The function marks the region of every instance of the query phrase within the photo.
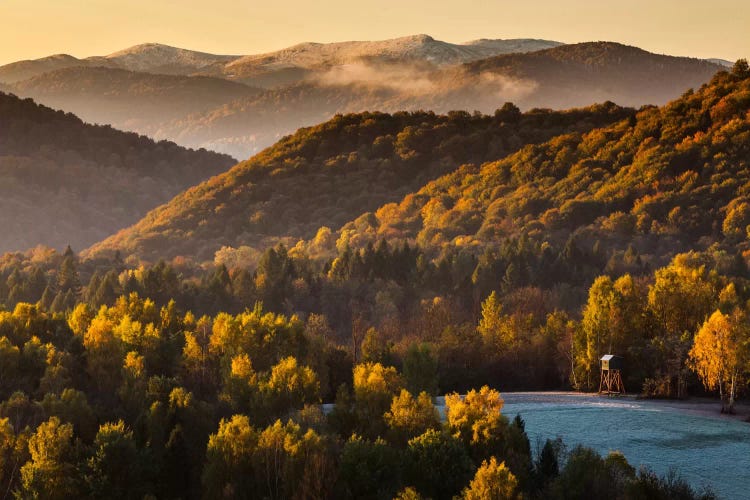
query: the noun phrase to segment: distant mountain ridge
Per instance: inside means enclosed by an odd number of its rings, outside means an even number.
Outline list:
[[[57,54],[38,59],[20,61],[0,66],[0,82],[9,83],[14,83],[31,78],[52,71],[76,67],[103,67],[172,75],[187,75],[195,73],[211,65],[225,63],[235,59],[240,56],[230,56],[218,55],[178,48],[156,43],[146,43],[124,49],[105,56],[93,56],[81,59],[67,54]]]
[[[660,105],[709,80],[723,66],[702,60],[654,54],[610,41],[566,45],[543,40],[477,40],[458,45],[442,42],[424,34],[382,41],[321,44],[307,43],[270,53],[247,56],[219,56],[148,43],[103,57],[86,59],[86,65],[104,64],[108,66],[60,67],[77,62],[64,55],[46,61],[57,69],[4,86],[6,90],[80,115],[87,120],[174,141],[187,147],[213,149],[243,160],[298,129],[324,121],[336,114],[369,111],[431,110],[441,113],[457,109],[490,113],[509,100],[525,110],[537,107],[563,109],[611,100],[625,106]],[[9,72],[8,66],[0,68],[0,83]],[[158,69],[182,74],[163,75],[150,72]],[[22,67],[31,61],[10,70],[32,71]]]
[[[269,53],[249,55],[219,55],[179,48],[157,43],[146,43],[124,49],[105,56],[93,56],[81,59],[65,54],[59,54],[33,60],[20,61],[0,66],[0,82],[13,83],[56,70],[80,66],[87,67],[98,66],[161,74],[222,76],[229,79],[246,80],[254,75],[287,69],[291,67],[299,69],[318,68],[333,64],[342,64],[364,58],[396,58],[423,59],[436,64],[447,64],[458,63],[511,52],[525,52],[558,46],[559,42],[529,39],[493,40],[480,40],[459,44],[438,41],[427,35],[413,36],[374,42],[303,43]]]
[[[274,81],[268,76],[275,74],[287,75],[294,69],[298,75],[306,75],[317,70],[354,63],[421,62],[437,66],[443,66],[464,63],[496,55],[517,52],[527,52],[559,46],[559,42],[532,39],[490,40],[485,39],[459,44],[454,44],[437,40],[428,35],[422,34],[381,41],[359,41],[328,43],[303,43],[278,51],[256,55],[248,55],[230,62],[223,69],[224,76],[241,81],[257,83],[257,77],[266,76],[268,83],[264,86],[272,86],[291,81]]]
[[[510,54],[442,68],[421,67],[382,63],[340,67],[320,77],[233,101],[218,108],[160,125],[154,134],[183,143],[227,152],[241,158],[241,151],[256,152],[299,126],[309,126],[327,119],[337,113],[352,113],[370,110],[390,111],[428,109],[441,113],[461,109],[490,113],[507,101],[512,101],[523,109],[541,108],[564,109],[610,100],[619,104],[636,107],[647,104],[659,105],[677,97],[686,89],[699,87],[710,79],[721,67],[702,60],[652,54],[637,48],[609,42],[592,42],[558,47],[522,54]]]

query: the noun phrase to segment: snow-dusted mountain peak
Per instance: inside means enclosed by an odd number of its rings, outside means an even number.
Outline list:
[[[179,48],[157,43],[144,43],[104,56],[104,58],[124,68],[135,71],[152,71],[164,68],[184,68],[184,70],[198,70],[219,63],[225,63],[237,58],[239,56],[219,55]],[[101,58],[88,58],[92,60]]]
[[[356,63],[362,61],[401,62],[424,61],[440,66],[467,62],[491,56],[513,52],[526,52],[561,45],[557,42],[538,40],[479,40],[462,44],[455,44],[438,40],[426,34],[418,34],[391,39],[376,41],[352,41],[329,43],[318,43],[310,42],[298,44],[281,50],[267,53],[245,56],[229,63],[226,68],[234,74],[253,74],[280,67],[311,69]]]

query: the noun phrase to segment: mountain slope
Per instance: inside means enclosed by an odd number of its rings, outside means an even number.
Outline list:
[[[213,259],[215,252],[225,246],[250,246],[258,250],[282,240],[293,243],[302,238],[312,237],[320,226],[337,227],[361,213],[395,200],[466,162],[479,162],[502,157],[528,143],[539,142],[561,133],[588,129],[629,116],[633,112],[610,104],[566,112],[536,112],[523,115],[513,106],[507,106],[493,117],[455,113],[445,116],[422,112],[389,115],[377,113],[339,116],[321,125],[300,131],[231,170],[181,194],[165,205],[151,212],[137,224],[92,247],[86,254],[94,257],[117,251],[151,261],[183,255],[200,261]]]
[[[0,251],[21,250],[41,244],[61,248],[68,244],[76,248],[82,248],[139,219],[150,209],[167,200],[182,190],[228,168],[233,162],[229,157],[213,153],[187,150],[167,141],[156,143],[145,137],[118,131],[111,128],[85,124],[75,116],[38,105],[29,99],[23,100],[11,95],[0,93],[0,236]]]
[[[730,252],[749,250],[750,207],[750,70],[721,73],[697,92],[690,92],[662,107],[645,107],[633,118],[588,133],[563,135],[541,145],[531,145],[500,161],[485,164],[481,168],[465,167],[434,181],[397,203],[389,204],[344,226],[337,236],[356,248],[381,239],[415,242],[434,256],[458,248],[476,253],[496,248],[503,242],[524,235],[539,245],[550,244],[561,249],[573,235],[578,246],[590,250],[597,245],[603,254],[633,246],[637,253],[648,255],[661,265],[679,251],[708,248],[712,244],[726,245]]]

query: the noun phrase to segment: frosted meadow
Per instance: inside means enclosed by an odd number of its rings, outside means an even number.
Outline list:
[[[694,487],[710,486],[720,498],[736,499],[747,496],[747,458],[750,454],[750,425],[739,420],[720,416],[717,403],[712,404],[641,400],[628,397],[610,398],[570,393],[502,393],[505,402],[502,413],[511,418],[520,413],[526,424],[526,430],[533,450],[542,446],[547,438],[561,437],[569,450],[579,444],[590,447],[605,455],[611,451],[621,451],[633,467],[648,466],[661,476],[673,469]],[[438,398],[438,407],[443,410],[443,398]]]

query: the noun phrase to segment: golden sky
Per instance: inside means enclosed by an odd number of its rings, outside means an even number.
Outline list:
[[[478,0],[279,0],[272,1],[191,0],[0,0],[0,64],[58,53],[67,53],[80,57],[107,54],[142,42],[155,42],[214,53],[244,54],[270,51],[305,41],[377,40],[425,32],[440,40],[459,42],[480,38],[540,38],[569,42],[604,40],[626,43],[659,53],[700,57],[718,57],[732,60],[750,55],[750,1],[746,0],[526,0],[522,1]]]

